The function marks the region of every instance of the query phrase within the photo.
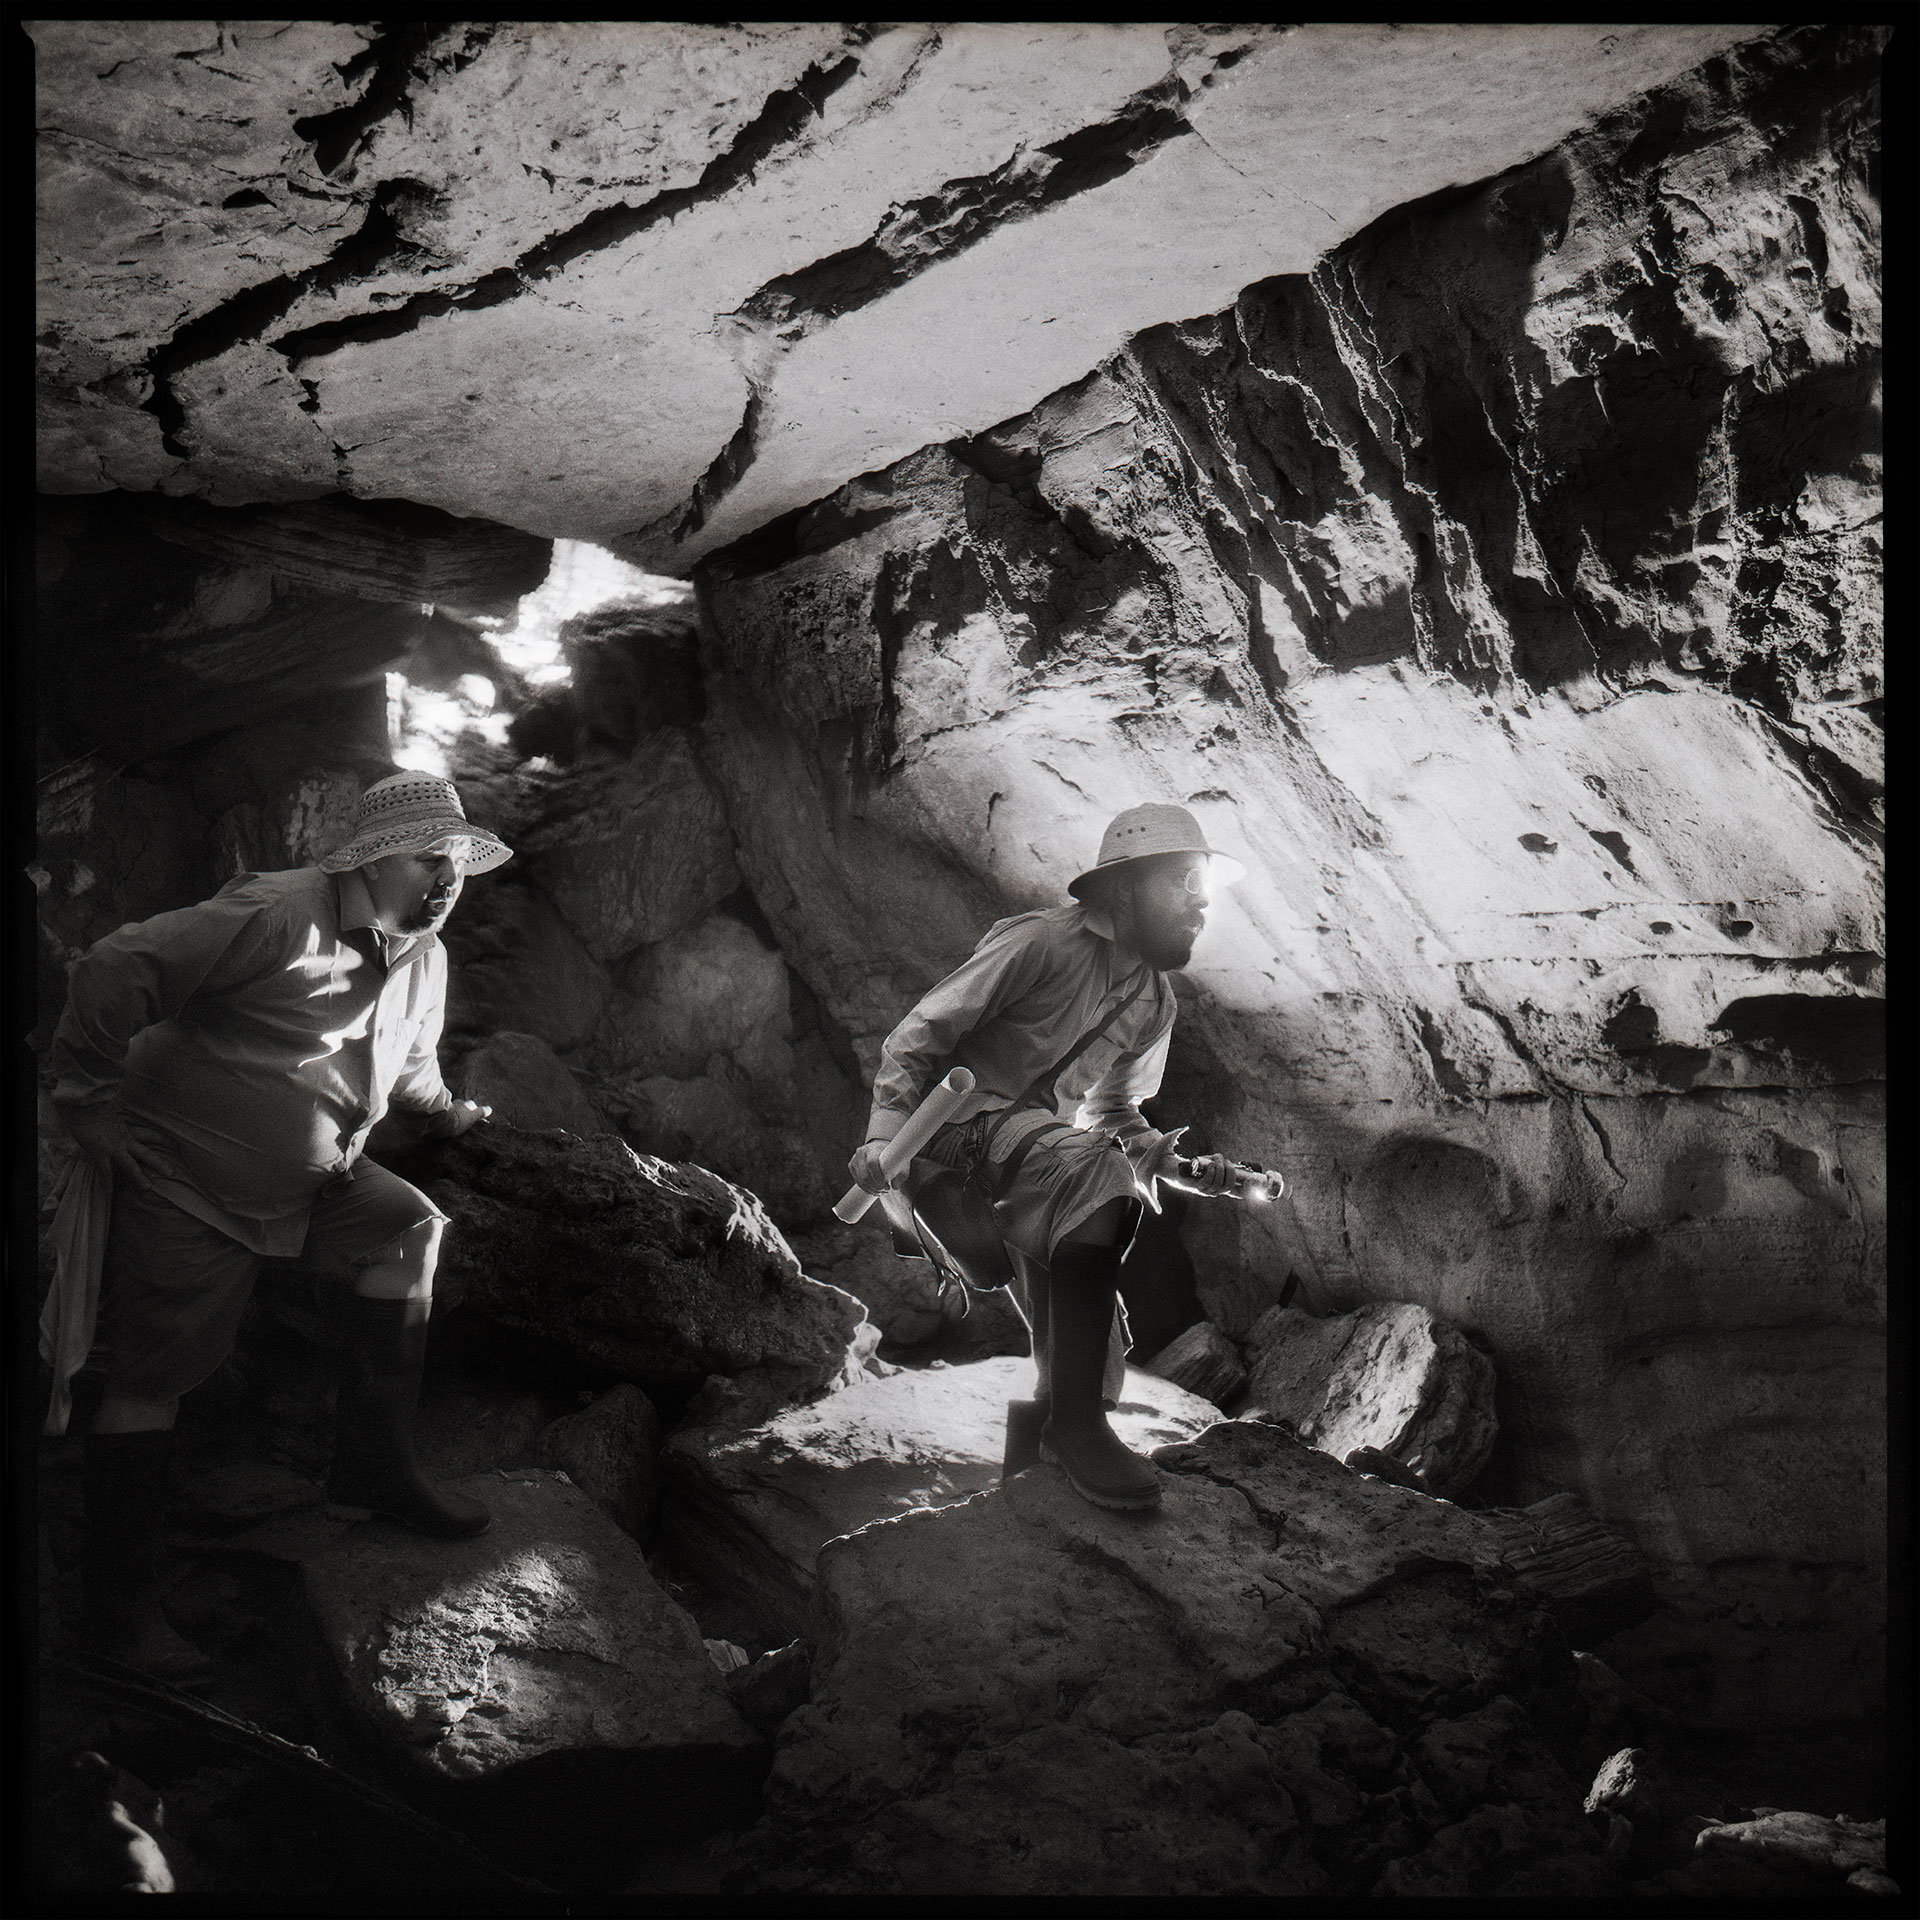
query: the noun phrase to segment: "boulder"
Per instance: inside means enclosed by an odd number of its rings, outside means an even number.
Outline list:
[[[463,1056],[449,1078],[453,1090],[461,1096],[492,1107],[495,1119],[529,1131],[563,1130],[581,1135],[611,1131],[582,1087],[546,1041],[532,1034],[507,1030],[491,1034]]]
[[[810,1624],[812,1697],[786,1720],[768,1792],[769,1817],[742,1842],[733,1889],[776,1895],[1343,1896],[1375,1889],[1389,1861],[1422,1854],[1472,1822],[1497,1826],[1495,1843],[1454,1844],[1422,1870],[1425,1890],[1497,1897],[1528,1873],[1596,1892],[1610,1883],[1575,1786],[1553,1755],[1577,1698],[1567,1649],[1538,1605],[1475,1566],[1484,1538],[1471,1514],[1359,1476],[1270,1426],[1225,1423],[1157,1454],[1166,1475],[1164,1506],[1152,1515],[1106,1513],[1076,1497],[1057,1470],[1044,1466],[952,1506],[910,1511],[832,1542],[821,1552]]]
[[[590,1379],[690,1387],[708,1375],[771,1367],[790,1379],[797,1397],[842,1383],[860,1369],[854,1338],[862,1323],[858,1302],[807,1277],[756,1198],[696,1166],[679,1166],[635,1153],[612,1135],[532,1134],[497,1121],[451,1141],[432,1143],[402,1163],[407,1176],[424,1187],[451,1219],[441,1267],[462,1290],[465,1306]]]
[[[568,815],[543,824],[519,849],[528,871],[596,959],[608,964],[689,928],[741,884],[724,809],[684,730],[667,726],[647,736],[625,762],[610,768],[583,770],[568,784]]]
[[[651,1532],[659,1501],[659,1481],[655,1458],[659,1444],[659,1417],[650,1400],[631,1382],[622,1382],[600,1395],[579,1412],[556,1420],[541,1434],[537,1449],[541,1465],[561,1470],[629,1535],[644,1541]]]
[[[845,1188],[832,1183],[844,1167],[844,1155],[822,1154],[819,1140],[795,1105],[790,1079],[752,1081],[722,1057],[714,1059],[714,1071],[683,1082],[667,1076],[611,1076],[602,1083],[602,1102],[620,1117],[624,1133],[647,1150],[672,1160],[694,1161],[750,1189],[781,1219],[819,1218]]]
[[[1606,1837],[1610,1851],[1643,1867],[1653,1859],[1658,1842],[1677,1810],[1673,1803],[1673,1786],[1657,1757],[1642,1747],[1617,1750],[1601,1765],[1585,1797],[1584,1811]]]
[[[1245,1384],[1248,1373],[1234,1344],[1213,1324],[1204,1320],[1186,1329],[1151,1359],[1142,1363],[1143,1369],[1223,1407],[1229,1404]]]
[[[444,936],[450,960],[447,1024],[449,1032],[525,1031],[560,1051],[580,1046],[593,1036],[612,987],[605,970],[591,957],[551,903],[510,867],[465,889]]]
[[[792,1033],[787,966],[781,956],[734,914],[716,911],[676,934],[642,949],[622,967],[595,1040],[595,1054],[609,1068],[643,1078],[656,1074],[682,1079],[698,1077],[716,1052],[734,1058],[747,1070],[777,1075],[792,1068],[783,1053]]]
[[[807,1273],[861,1300],[868,1320],[880,1328],[884,1337],[899,1347],[915,1347],[936,1337],[945,1323],[937,1281],[930,1262],[920,1258],[903,1258],[894,1253],[888,1236],[866,1225],[847,1226],[835,1223],[799,1230],[788,1236]]]
[[[737,1707],[750,1723],[771,1737],[787,1717],[807,1700],[811,1678],[811,1653],[805,1641],[796,1641],[780,1648],[772,1649],[728,1674],[728,1689]]]
[[[493,1509],[490,1531],[467,1543],[429,1540],[385,1521],[368,1521],[303,1563],[305,1595],[358,1715],[421,1774],[441,1782],[483,1782],[553,1756],[569,1756],[575,1786],[620,1793],[688,1771],[720,1777],[750,1761],[758,1739],[733,1707],[694,1622],[655,1583],[639,1550],[563,1475],[530,1471],[473,1477],[459,1487]]]
[[[1693,1857],[1684,1865],[1637,1884],[1636,1892],[1747,1901],[1796,1899],[1820,1903],[1857,1896],[1896,1898],[1902,1889],[1885,1871],[1886,1823],[1762,1808],[1751,1819],[1705,1825],[1695,1838]]]
[[[1032,1367],[1024,1360],[1002,1357],[962,1366],[899,1369],[749,1428],[692,1427],[674,1434],[663,1451],[665,1540],[674,1561],[707,1585],[747,1606],[771,1640],[800,1635],[822,1543],[879,1519],[960,1501],[997,1482],[1004,1451],[1006,1403],[1032,1393]],[[1219,1418],[1217,1409],[1167,1382],[1130,1368],[1123,1400],[1111,1423],[1136,1452],[1198,1433]]]
[[[1485,1463],[1497,1431],[1492,1363],[1456,1329],[1439,1321],[1424,1307],[1400,1302],[1377,1302],[1325,1320],[1288,1306],[1271,1309],[1255,1323],[1248,1337],[1250,1398],[1289,1422],[1305,1441],[1342,1459],[1358,1447],[1376,1448],[1412,1469],[1429,1492],[1445,1496],[1468,1486]]]
[[[1794,1811],[1757,1810],[1754,1820],[1709,1826],[1695,1840],[1696,1851],[1704,1855],[1757,1860],[1783,1868],[1808,1869],[1843,1880],[1862,1869],[1884,1870],[1886,1846],[1886,1821],[1861,1822]]]
[[[1608,1638],[1647,1619],[1658,1606],[1647,1561],[1633,1544],[1597,1521],[1576,1493],[1563,1492],[1520,1510],[1487,1510],[1487,1517],[1505,1530],[1505,1562],[1522,1582],[1551,1601],[1573,1641],[1580,1646]]]

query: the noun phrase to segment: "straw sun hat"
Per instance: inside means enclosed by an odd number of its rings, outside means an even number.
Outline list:
[[[350,839],[317,862],[322,870],[337,874],[396,853],[420,852],[446,841],[464,876],[488,872],[512,858],[512,851],[496,835],[467,821],[456,787],[451,780],[421,772],[403,772],[374,783],[360,798]]]

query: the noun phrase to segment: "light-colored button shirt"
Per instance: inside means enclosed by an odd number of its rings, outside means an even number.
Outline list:
[[[156,1182],[157,1192],[258,1253],[289,1257],[304,1244],[313,1197],[327,1180],[350,1169],[389,1105],[431,1115],[452,1107],[436,1061],[446,993],[447,956],[436,936],[388,936],[381,931],[362,875],[306,869],[237,876],[210,900],[121,928],[95,944],[71,971],[67,1006],[53,1038],[54,1104],[70,1119],[118,1111],[140,1138],[173,1158],[185,1178]]]
[[[1177,1006],[1168,980],[1119,946],[1106,914],[1074,904],[1026,913],[994,923],[969,959],[927,993],[886,1039],[874,1086],[868,1140],[891,1139],[934,1083],[956,1064],[973,1072],[977,1087],[955,1111],[957,1121],[1012,1105],[1142,980],[1145,988],[1058,1078],[1051,1111],[1085,1130],[1115,1137],[1141,1167],[1165,1138],[1140,1115],[1139,1104],[1159,1091]],[[996,1156],[1008,1148],[1017,1128],[1010,1121],[996,1137]]]

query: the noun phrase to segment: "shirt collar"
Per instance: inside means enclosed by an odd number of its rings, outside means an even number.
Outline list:
[[[334,876],[340,925],[343,931],[361,929],[379,930],[376,913],[364,877],[358,869],[349,869]]]
[[[389,966],[437,942],[436,934],[412,935],[390,934],[380,927],[370,891],[359,869],[348,869],[334,876],[341,932],[366,929],[375,935]]]

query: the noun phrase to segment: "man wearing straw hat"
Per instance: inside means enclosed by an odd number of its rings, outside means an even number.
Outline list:
[[[124,927],[100,941],[72,968],[67,1006],[53,1040],[56,1108],[84,1155],[112,1172],[102,1305],[108,1352],[104,1393],[87,1439],[83,1470],[85,1635],[97,1649],[171,1679],[196,1678],[209,1663],[171,1628],[160,1607],[159,1550],[170,1444],[180,1397],[204,1381],[226,1357],[263,1259],[288,1259],[337,1279],[344,1366],[328,1500],[336,1515],[382,1514],[440,1538],[468,1538],[490,1524],[484,1507],[438,1493],[418,1472],[410,1440],[443,1216],[424,1195],[362,1154],[370,1130],[391,1107],[422,1116],[437,1136],[462,1133],[490,1110],[449,1096],[437,1064],[448,964],[438,937],[468,875],[490,871],[512,856],[499,838],[467,821],[452,781],[403,771],[366,790],[349,841],[311,868],[239,875],[210,900]],[[55,1394],[63,1406],[66,1384],[56,1359]]]
[[[957,1064],[974,1074],[975,1087],[924,1151],[929,1159],[974,1169],[994,1199],[993,1215],[1011,1258],[1014,1295],[1033,1334],[1036,1398],[1009,1408],[1007,1473],[1043,1459],[1062,1468],[1084,1499],[1116,1509],[1151,1507],[1161,1498],[1157,1473],[1116,1438],[1105,1417],[1119,1396],[1124,1373],[1125,1319],[1117,1298],[1118,1268],[1162,1172],[1169,1171],[1178,1133],[1157,1132],[1138,1110],[1160,1087],[1176,1010],[1167,973],[1187,965],[1213,888],[1241,877],[1241,865],[1209,846],[1193,814],[1178,806],[1154,802],[1123,811],[1107,827],[1096,864],[1069,884],[1074,903],[1015,916],[992,926],[970,959],[927,993],[884,1042],[865,1143],[849,1163],[853,1180],[872,1193],[888,1187],[881,1152],[940,1077]],[[1197,1163],[1202,1190],[1223,1192],[1231,1178],[1227,1159],[1214,1154]]]

